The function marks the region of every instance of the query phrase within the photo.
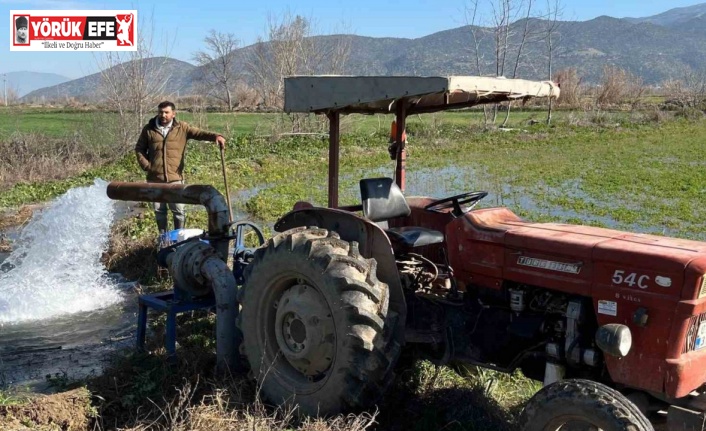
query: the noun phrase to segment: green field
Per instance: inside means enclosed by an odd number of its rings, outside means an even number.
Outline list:
[[[76,132],[93,130],[102,123],[117,120],[117,114],[76,110],[41,108],[12,108],[0,107],[0,139],[6,139],[14,133],[36,133],[54,137],[66,136]],[[185,111],[178,111],[178,118],[200,127],[224,132],[229,129],[231,134],[249,134],[264,135],[271,134],[274,128],[288,123],[285,115],[270,113],[219,113],[195,114]],[[469,111],[437,113],[411,116],[407,120],[410,125],[422,126],[444,125],[461,127],[482,124],[483,115],[481,110],[475,109]],[[347,133],[371,133],[377,131],[388,132],[393,115],[362,115],[355,114],[342,117],[342,132]],[[513,108],[510,118],[509,125],[516,125],[532,119],[542,122],[547,114],[535,108],[529,109]],[[557,111],[554,118],[560,122],[574,113],[565,111]],[[624,118],[630,114],[615,112],[614,116]],[[498,116],[500,124],[505,116],[505,112],[499,112]],[[321,130],[325,132],[325,124],[320,118]]]
[[[481,112],[456,112],[409,117],[409,193],[441,196],[477,188],[492,192],[485,205],[507,205],[522,215],[537,219],[576,222],[704,239],[700,225],[706,214],[700,203],[706,178],[699,159],[706,128],[703,121],[678,119],[651,121],[649,113],[597,113],[557,112],[553,126],[527,123],[529,119],[543,119],[544,112],[527,110],[511,114],[508,130],[483,130]],[[231,189],[238,198],[237,205],[259,220],[271,222],[299,199],[325,205],[327,145],[326,135],[273,137],[273,131],[281,130],[286,117],[278,114],[241,114],[209,114],[201,120],[209,130],[230,131],[227,159]],[[341,199],[344,204],[357,202],[356,182],[361,177],[384,174],[392,175],[392,166],[386,152],[390,115],[363,116],[354,115],[343,118]],[[86,184],[96,177],[112,180],[139,180],[142,176],[128,150],[121,160],[64,180],[18,185],[0,193],[0,207],[16,206],[48,199],[78,184]],[[222,186],[218,154],[211,143],[192,143],[189,147],[185,174],[189,181]],[[73,127],[90,124],[94,113],[27,112],[9,119],[20,121],[27,130],[42,131],[51,130],[60,135],[70,133]],[[8,111],[0,111],[0,124],[7,128]],[[180,118],[194,122],[199,119],[186,112]],[[325,131],[323,121],[317,130]]]
[[[706,122],[701,114],[677,115],[652,111],[634,112],[557,112],[552,126],[543,125],[544,112],[529,109],[512,113],[507,130],[482,128],[482,112],[455,112],[409,117],[408,193],[440,197],[472,190],[485,190],[490,193],[481,206],[503,205],[529,220],[588,224],[706,241],[702,220],[706,219],[706,175],[704,149]],[[210,114],[202,117],[180,112],[180,118],[222,133],[229,129],[226,162],[230,187],[238,214],[269,225],[301,199],[325,206],[328,144],[325,134],[300,136],[277,135],[289,119],[278,114]],[[475,370],[461,378],[446,368],[436,368],[425,362],[400,375],[378,418],[380,429],[426,429],[473,430],[515,429],[513,421],[523,404],[540,386],[522,377]],[[352,116],[344,118],[341,151],[341,204],[358,203],[357,181],[365,177],[392,175],[393,165],[387,153],[387,134],[392,116]],[[138,181],[143,178],[129,149],[121,159],[61,180],[19,184],[0,192],[0,207],[12,207],[49,200],[72,187],[91,183],[95,177],[119,181]],[[26,111],[20,114],[0,109],[0,140],[16,133],[40,133],[60,139],[83,127],[94,127],[96,115],[109,122],[110,114]],[[90,391],[106,399],[112,415],[126,415],[138,406],[153,407],[149,400],[162,399],[165,382],[178,384],[162,365],[129,355],[129,370],[141,377],[126,390],[133,404],[121,408],[109,386],[93,385]],[[219,155],[213,143],[190,143],[185,172],[189,183],[211,184],[224,191]],[[132,220],[117,232],[131,237],[128,247],[145,253],[144,244],[152,244],[156,232],[150,211],[144,219]],[[212,351],[212,320],[193,319],[202,329],[181,345],[185,351]],[[205,227],[204,211],[195,207],[191,209],[189,227]],[[202,372],[191,364],[180,364],[195,373],[186,376],[192,380]],[[209,382],[207,393],[212,394],[221,388],[218,382]],[[118,377],[126,369],[115,369],[105,379]],[[154,279],[142,279],[143,287],[149,288]],[[123,417],[126,428],[133,423]],[[167,409],[166,400],[157,407]]]

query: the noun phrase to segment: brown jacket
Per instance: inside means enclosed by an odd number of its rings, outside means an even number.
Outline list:
[[[147,181],[162,182],[168,182],[183,180],[184,157],[186,144],[189,139],[209,141],[214,141],[219,134],[204,131],[174,118],[172,127],[165,138],[157,128],[158,117],[154,117],[144,127],[135,146],[135,150],[138,162],[141,167],[147,174]]]

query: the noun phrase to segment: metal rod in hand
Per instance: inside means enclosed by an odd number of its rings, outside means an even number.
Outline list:
[[[222,169],[223,176],[225,187],[227,206],[228,204],[228,211],[229,221],[233,223],[232,208],[229,190],[225,166],[224,155],[224,148],[220,146],[220,153]]]

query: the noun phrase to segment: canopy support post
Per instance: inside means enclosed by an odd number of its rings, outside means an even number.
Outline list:
[[[407,99],[400,99],[396,101],[396,132],[395,141],[397,144],[397,149],[395,173],[395,180],[400,189],[404,192],[406,181],[406,147],[405,149],[406,143],[403,139],[403,135],[405,135],[407,110]]]
[[[338,208],[339,188],[340,136],[340,115],[338,111],[331,111],[327,113],[329,121],[329,160],[328,183],[328,208]]]

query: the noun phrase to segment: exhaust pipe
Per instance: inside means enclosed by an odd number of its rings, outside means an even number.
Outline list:
[[[241,338],[236,326],[236,320],[239,308],[236,282],[233,274],[227,266],[228,250],[230,239],[225,238],[230,225],[228,207],[224,198],[214,187],[205,185],[111,182],[108,186],[107,193],[108,197],[115,200],[197,204],[203,205],[208,213],[208,231],[210,246],[198,241],[185,244],[166,256],[167,267],[175,282],[175,287],[197,295],[205,293],[203,288],[209,284],[215,295],[217,318],[217,368],[220,373],[235,369],[238,365],[238,349]],[[217,254],[212,253],[215,248]]]

